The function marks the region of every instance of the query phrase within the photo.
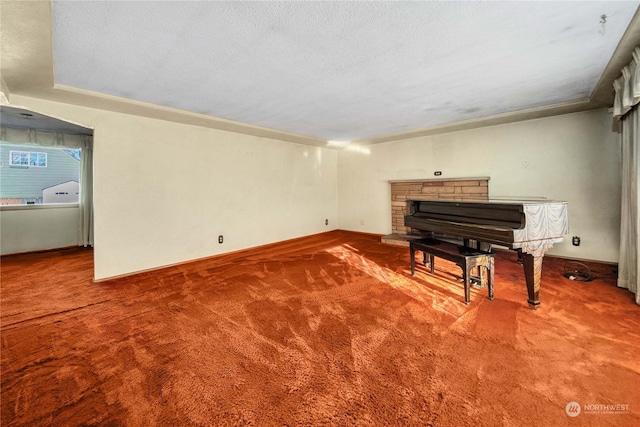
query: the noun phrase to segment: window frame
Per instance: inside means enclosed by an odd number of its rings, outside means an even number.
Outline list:
[[[31,167],[44,168],[48,167],[48,158],[47,153],[43,152],[31,151],[13,150],[9,150],[9,165],[17,167]],[[14,163],[14,153],[19,153],[21,157],[26,154],[27,156],[27,164],[19,163]],[[44,156],[44,166],[37,164],[39,156]],[[32,165],[32,155],[35,155],[36,161]]]
[[[7,146],[8,157],[8,161],[5,167],[19,169],[23,169],[36,168],[40,169],[49,168],[48,157],[49,153],[45,151],[38,151],[26,149],[12,149]],[[42,202],[13,204],[0,204],[0,212],[5,211],[17,211],[22,210],[45,209],[79,208],[81,204],[81,189],[78,190],[78,200],[70,202],[52,202],[46,203]],[[30,154],[43,155],[45,166],[18,164],[12,163],[13,157],[13,153],[23,153],[27,155],[30,163],[31,158]],[[81,184],[82,168],[83,168],[82,159],[70,151],[78,151],[81,157],[85,151],[81,148],[53,147],[43,146],[41,148],[53,148],[62,150],[72,157],[79,161],[77,178],[73,178],[72,180]],[[12,143],[5,140],[0,140],[0,144],[11,146],[19,146],[23,144]],[[18,197],[18,199],[34,199],[34,197]],[[43,197],[36,197],[42,200]]]

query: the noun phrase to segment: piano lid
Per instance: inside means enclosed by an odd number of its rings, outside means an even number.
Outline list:
[[[526,197],[518,197],[514,198],[506,197],[495,197],[488,199],[466,199],[463,201],[423,198],[406,200],[409,201],[414,201],[435,202],[449,204],[479,204],[498,205],[502,204],[519,205],[523,205],[532,204],[536,205],[543,204],[550,204],[561,203],[566,204],[569,202],[535,197],[528,198]]]
[[[432,200],[409,200],[409,212],[415,219],[427,219],[469,224],[495,226],[510,229],[519,229],[524,228],[525,224],[524,205],[521,203],[504,201],[494,202],[485,200],[483,201],[454,201]]]
[[[405,225],[421,230],[442,232],[465,237],[476,238],[487,242],[502,243],[530,242],[547,240],[558,242],[568,231],[567,202],[547,200],[523,200],[519,201],[498,199],[497,200],[459,201],[427,200],[408,200],[409,215],[405,216]]]

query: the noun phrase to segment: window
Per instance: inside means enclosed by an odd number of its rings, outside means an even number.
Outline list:
[[[47,167],[47,153],[39,152],[13,151],[10,151],[10,166],[20,166],[43,167]]]
[[[0,205],[30,205],[68,203],[78,203],[80,190],[80,167],[82,154],[81,150],[64,148],[39,146],[32,150],[30,146],[9,144],[5,142],[0,142],[0,180],[2,184],[0,188]]]

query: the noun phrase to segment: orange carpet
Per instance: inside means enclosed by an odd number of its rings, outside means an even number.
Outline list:
[[[414,279],[410,276],[408,249],[381,244],[378,236],[336,231],[97,284],[92,283],[92,250],[80,249],[2,257],[1,271],[1,426],[77,425],[144,426],[331,426],[640,426],[640,307],[633,303],[632,294],[615,286],[615,279],[605,278],[581,284],[562,277],[564,261],[545,257],[539,310],[529,310],[522,269],[512,252],[497,253],[494,301],[487,300],[486,289],[472,289],[471,304],[466,307],[456,265],[441,260],[435,276],[420,266]],[[611,274],[604,265],[589,265],[597,275]],[[567,416],[566,406],[576,401],[580,411]]]

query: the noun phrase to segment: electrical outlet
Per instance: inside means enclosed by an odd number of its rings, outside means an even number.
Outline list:
[[[325,219],[325,225],[328,225],[329,222],[328,219]]]
[[[575,246],[580,246],[580,241],[581,241],[580,237],[576,236],[573,236],[572,239],[572,244]]]
[[[219,245],[220,244],[224,243],[223,242],[223,235],[219,235],[218,238]]]

